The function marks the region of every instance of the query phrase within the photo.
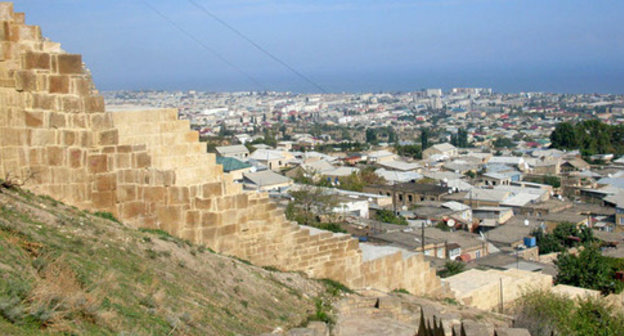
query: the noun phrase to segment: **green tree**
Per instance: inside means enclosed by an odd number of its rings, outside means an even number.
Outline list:
[[[365,186],[373,184],[384,184],[387,182],[384,178],[377,175],[372,167],[368,167],[363,169],[358,172],[354,172],[347,176],[341,177],[339,179],[339,184],[338,188],[345,190],[356,191],[361,192]]]
[[[393,211],[389,210],[381,209],[376,211],[375,218],[379,221],[386,223],[398,225],[408,225],[406,219],[400,216],[395,215]]]
[[[499,137],[494,141],[493,146],[496,148],[512,148],[516,147],[516,145],[511,139],[503,137]]]
[[[289,193],[292,199],[287,208],[286,214],[288,219],[296,221],[300,224],[307,225],[313,225],[321,223],[320,216],[326,216],[327,214],[331,214],[331,210],[338,204],[336,196],[319,187],[306,186],[295,190],[291,190]]]
[[[377,143],[378,139],[377,138],[377,133],[375,129],[371,128],[367,128],[365,134],[367,143],[373,144]]]
[[[579,230],[576,224],[569,222],[562,222],[557,225],[554,230],[552,234],[557,241],[559,241],[562,246],[568,247],[574,247],[578,243],[572,238],[579,237]]]
[[[348,129],[344,128],[341,131],[341,139],[344,141],[351,141],[352,139],[351,135]]]
[[[459,128],[457,136],[457,142],[459,147],[461,148],[465,148],[469,146],[468,139],[468,134],[466,130],[462,128]]]
[[[579,149],[584,156],[596,154],[614,153],[619,155],[624,154],[624,125],[609,125],[604,123],[599,120],[587,120],[574,124],[567,122],[558,124],[550,136],[551,144],[551,148],[566,149]]]
[[[564,252],[558,257],[555,263],[558,269],[558,273],[555,279],[555,284],[563,284],[592,289],[599,290],[605,295],[611,293],[620,291],[623,288],[621,282],[615,280],[613,270],[605,260],[597,246],[593,244],[588,244],[578,255],[574,255]]]
[[[575,132],[574,126],[570,122],[565,122],[557,125],[555,129],[550,136],[551,145],[553,148],[566,149],[576,149],[578,146],[577,138]]]
[[[395,147],[397,154],[401,155],[402,156],[409,157],[417,159],[421,159],[422,157],[422,151],[421,146],[417,145],[396,145]]]
[[[424,150],[428,148],[429,148],[429,141],[430,131],[428,128],[424,128],[422,129],[421,130],[421,149]]]
[[[443,278],[449,277],[463,272],[465,269],[465,265],[463,262],[459,261],[454,261],[448,260],[450,261],[446,261],[444,265],[444,269],[439,272],[439,276]]]
[[[558,224],[551,234],[546,234],[540,227],[531,233],[536,239],[540,254],[545,254],[555,252],[562,252],[568,248],[576,246],[580,244],[589,244],[595,242],[595,239],[591,228],[584,227],[579,230],[576,224],[569,222],[563,222]]]

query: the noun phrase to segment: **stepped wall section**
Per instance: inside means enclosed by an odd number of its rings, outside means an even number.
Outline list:
[[[204,244],[216,251],[249,260],[257,265],[270,265],[288,271],[302,271],[313,277],[334,279],[354,288],[370,287],[385,290],[404,288],[415,294],[438,295],[448,291],[421,255],[415,255],[402,251],[361,244],[349,236],[303,227],[288,221],[266,194],[245,192],[216,164],[214,155],[206,153],[206,144],[200,142],[197,132],[190,130],[188,121],[178,119],[176,110],[170,109],[106,112],[103,97],[98,94],[80,55],[64,53],[59,44],[43,38],[39,27],[24,24],[24,13],[14,13],[12,3],[0,3],[0,177],[23,182],[28,189],[85,209],[110,212],[124,222],[136,227],[157,228],[199,244]]]

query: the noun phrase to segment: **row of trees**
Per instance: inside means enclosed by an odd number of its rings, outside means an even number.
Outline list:
[[[468,141],[468,134],[466,130],[462,128],[459,128],[456,134],[451,134],[451,136],[450,143],[455,146],[461,148],[466,148],[470,146],[469,142]]]
[[[363,191],[364,187],[368,185],[379,184],[386,184],[386,180],[382,177],[376,174],[373,167],[367,167],[362,169],[358,172],[354,172],[347,176],[339,177],[336,185],[331,178],[324,176],[317,176],[316,172],[312,171],[305,171],[301,170],[294,178],[295,182],[303,184],[330,188],[335,187],[340,189],[360,192]]]
[[[370,144],[375,144],[379,143],[382,138],[389,143],[394,143],[398,142],[398,137],[395,131],[391,125],[387,127],[369,128],[366,129],[365,138],[366,136],[366,142]]]
[[[422,157],[422,147],[419,145],[414,144],[412,145],[404,145],[402,146],[397,144],[395,147],[396,153],[401,156],[408,157],[416,159],[421,159]]]
[[[559,123],[550,135],[551,147],[566,150],[580,150],[582,155],[587,156],[595,154],[604,154],[609,153],[620,154],[624,154],[624,125],[609,125],[597,120],[588,120],[574,124],[567,122]]]

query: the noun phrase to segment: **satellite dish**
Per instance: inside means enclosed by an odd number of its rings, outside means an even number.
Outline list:
[[[455,225],[455,220],[453,219],[449,219],[447,222],[447,226],[450,227],[454,227]]]
[[[529,226],[529,221],[530,220],[526,219],[525,218],[524,223],[525,226]]]

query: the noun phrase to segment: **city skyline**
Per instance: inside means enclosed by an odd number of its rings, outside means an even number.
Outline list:
[[[539,91],[570,93],[624,93],[624,67],[618,60],[624,56],[624,27],[618,25],[617,14],[624,10],[624,5],[610,1],[553,1],[546,3],[534,1],[490,1],[486,0],[393,2],[322,1],[311,4],[300,1],[265,2],[243,1],[196,1],[263,47],[330,92],[412,91],[427,87],[491,87],[500,92]],[[82,52],[87,66],[93,72],[98,88],[103,90],[144,89],[232,91],[259,90],[314,92],[319,91],[186,1],[175,3],[161,1],[141,2],[96,2],[61,0],[52,7],[43,2],[15,1],[16,10],[28,12],[27,23],[35,22],[44,26],[43,35],[53,40],[63,40],[67,52]],[[240,69],[243,74],[224,63],[153,11],[150,5]],[[244,75],[257,79],[252,82]]]

